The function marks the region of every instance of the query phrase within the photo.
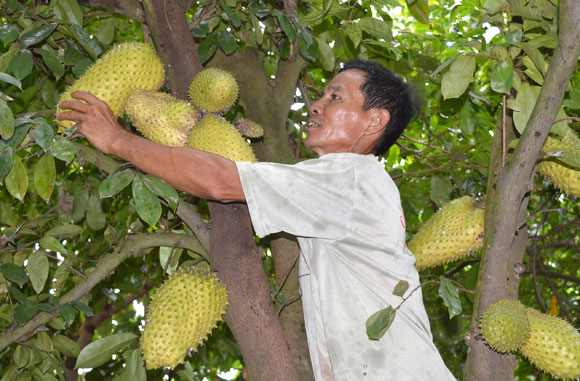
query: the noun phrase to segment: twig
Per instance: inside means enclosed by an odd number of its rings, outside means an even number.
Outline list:
[[[568,117],[564,118],[558,119],[553,122],[553,124],[567,120],[569,120],[580,121],[580,117]]]
[[[84,274],[79,271],[75,269],[71,266],[69,265],[63,260],[64,261],[60,261],[63,265],[83,279],[87,279],[87,278]],[[59,258],[50,254],[46,252],[43,252],[44,255],[48,257],[56,260],[59,261]]]
[[[580,216],[577,216],[571,220],[554,228],[548,233],[542,235],[530,236],[529,238],[534,240],[535,241],[543,240],[543,239],[555,234],[567,228],[570,224],[580,223]]]
[[[279,317],[283,309],[287,306],[301,299],[301,296],[297,296],[281,304],[276,313],[278,317]]]
[[[536,265],[537,257],[537,246],[536,246],[532,248],[531,252],[532,256],[531,260],[532,264],[532,275],[535,293],[536,298],[543,312],[546,312],[546,308],[543,302],[539,289],[537,281]]]
[[[554,211],[560,211],[563,209],[559,208],[555,208],[557,209],[549,209],[541,210],[529,216],[519,225],[518,226],[516,230],[517,231],[521,230],[527,223],[528,221],[532,219],[536,216],[542,213],[548,213]]]
[[[467,165],[447,166],[442,166],[425,170],[416,172],[408,172],[397,175],[392,176],[393,180],[398,178],[410,176],[419,176],[433,172],[435,172],[452,169],[467,168],[471,168],[476,169],[474,168],[483,167],[480,165],[473,165],[465,164]]]
[[[451,151],[445,149],[431,144],[427,142],[414,139],[415,138],[410,138],[410,137],[404,134],[400,136],[402,137],[402,138],[410,141],[416,143],[426,146],[445,153],[448,154],[452,153],[451,152]]]
[[[311,105],[308,96],[307,92],[306,87],[302,80],[298,80],[298,87],[300,91],[303,100],[306,108],[309,112]],[[305,126],[304,122],[300,126],[295,155],[297,158],[301,158],[300,151],[301,153],[302,136],[304,132]]]
[[[502,163],[501,168],[505,167],[506,145],[506,96],[504,93],[503,97],[502,116],[502,152],[501,159]]]
[[[453,275],[461,270],[465,267],[473,263],[478,263],[481,259],[479,258],[474,258],[463,261],[459,264],[453,268],[444,273],[444,275],[447,279]]]
[[[292,264],[281,283],[278,287],[272,298],[274,301],[275,299],[283,287],[292,271],[296,265],[298,259],[300,255],[300,253],[297,253],[294,260]]]
[[[570,275],[555,272],[551,272],[546,270],[536,270],[536,274],[538,274],[547,277],[556,278],[580,284],[580,278]],[[527,270],[522,273],[522,275],[527,275],[533,273],[529,270]]]

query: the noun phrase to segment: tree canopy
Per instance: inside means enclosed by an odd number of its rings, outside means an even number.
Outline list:
[[[580,157],[573,152],[545,153],[541,147],[548,136],[560,137],[569,129],[580,134],[580,6],[573,0],[463,0],[283,1],[124,1],[86,0],[30,1],[2,0],[0,8],[0,380],[76,380],[81,368],[84,379],[164,379],[187,380],[218,379],[229,370],[239,378],[246,367],[251,379],[273,379],[282,374],[302,380],[312,378],[304,336],[295,268],[298,248],[292,238],[280,235],[261,240],[253,236],[243,204],[223,205],[179,193],[164,182],[93,149],[75,130],[64,131],[54,122],[60,95],[115,43],[144,40],[154,46],[167,67],[164,90],[184,99],[191,78],[205,65],[231,70],[240,85],[239,103],[225,115],[230,119],[248,117],[264,126],[264,137],[251,142],[259,160],[292,163],[314,156],[302,146],[308,108],[343,62],[356,58],[374,59],[412,83],[421,100],[422,112],[380,162],[399,186],[409,240],[435,212],[449,201],[467,195],[486,203],[484,247],[474,255],[421,272],[424,302],[430,318],[434,340],[447,366],[458,379],[552,379],[522,356],[496,353],[484,345],[478,332],[479,317],[490,304],[502,298],[518,299],[525,305],[562,318],[578,329],[580,322],[580,214],[577,195],[566,193],[533,169],[538,161],[555,160],[580,174]],[[145,321],[140,306],[147,305],[155,288],[180,265],[217,268],[231,292],[229,313],[203,346],[174,370],[145,370],[138,342]],[[254,279],[253,288],[242,288],[241,279]],[[119,118],[125,128],[132,129],[128,118]],[[277,339],[266,343],[266,332]]]

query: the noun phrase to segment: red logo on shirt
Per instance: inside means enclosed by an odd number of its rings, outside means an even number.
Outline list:
[[[404,230],[406,227],[405,218],[403,213],[402,208],[400,208],[401,212],[400,219],[401,224]]]

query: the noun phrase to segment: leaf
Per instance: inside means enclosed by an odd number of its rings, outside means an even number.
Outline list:
[[[296,38],[297,32],[289,18],[284,14],[278,10],[276,9],[274,12],[280,26],[283,31],[290,41],[294,41]]]
[[[37,118],[33,120],[36,125],[33,131],[34,140],[43,148],[43,150],[47,151],[52,141],[54,136],[54,132],[50,125],[46,122],[44,118]]]
[[[127,187],[132,182],[135,175],[135,171],[131,170],[124,170],[115,172],[102,182],[99,187],[99,194],[101,198],[111,197],[117,194]]]
[[[37,314],[39,309],[39,303],[35,301],[26,301],[26,302],[15,307],[13,315],[14,320],[20,325],[24,323],[29,320]]]
[[[22,84],[20,80],[8,74],[0,72],[0,81],[2,81],[13,85],[17,87],[22,91]]]
[[[449,318],[451,319],[455,316],[460,314],[462,310],[462,306],[460,298],[458,289],[453,284],[450,280],[441,275],[440,278],[440,286],[438,292],[449,312]]]
[[[519,47],[522,39],[523,33],[522,29],[517,29],[508,33],[506,33],[505,37],[504,37],[506,41],[507,42],[511,45]]]
[[[5,263],[0,266],[0,270],[5,278],[11,282],[15,283],[22,287],[28,279],[27,275],[23,268],[14,264],[10,263]]]
[[[46,66],[50,69],[54,76],[56,80],[60,79],[64,74],[64,66],[54,54],[44,49],[36,49],[35,52],[41,56]]]
[[[170,275],[177,269],[179,262],[180,257],[183,251],[181,248],[178,248],[162,246],[159,249],[159,257],[162,270],[163,269],[167,269],[167,273]],[[171,257],[171,261],[168,266],[167,263]]]
[[[82,26],[83,18],[83,14],[81,9],[76,0],[57,0],[54,8],[54,12],[56,17],[64,21],[67,21],[78,26]]]
[[[156,195],[145,186],[140,176],[135,176],[132,185],[132,192],[137,212],[140,218],[141,218],[151,226],[155,225],[160,218],[162,210],[160,202]]]
[[[524,131],[534,107],[538,96],[540,88],[536,86],[531,86],[524,82],[520,87],[520,89],[517,94],[515,100],[508,100],[508,107],[514,110],[513,117],[516,128],[520,134]]]
[[[176,190],[172,186],[161,179],[150,175],[145,175],[142,179],[147,188],[157,195],[161,197],[167,201],[171,209],[175,210],[179,202],[179,196]]]
[[[48,278],[49,272],[49,262],[47,257],[42,253],[38,251],[33,251],[33,253],[28,257],[28,261],[26,267],[33,288],[37,294],[41,293]]]
[[[12,137],[14,134],[15,129],[13,113],[4,100],[0,99],[0,137],[6,140]]]
[[[46,201],[48,201],[54,190],[56,175],[56,171],[54,158],[52,155],[45,153],[39,160],[36,165],[34,171],[33,181],[36,192],[40,197]]]
[[[57,104],[59,100],[60,96],[54,84],[54,82],[50,81],[46,81],[43,86],[41,90],[41,97],[43,101],[48,108],[54,108]]]
[[[77,300],[78,301],[74,301],[71,303],[73,307],[84,314],[85,316],[90,317],[94,315],[92,308],[81,302]]]
[[[16,25],[6,24],[8,25],[4,25],[0,26],[0,39],[2,42],[4,46],[6,46],[11,43],[15,41],[16,41],[19,35],[19,30],[17,26]]]
[[[404,280],[400,280],[395,287],[393,291],[393,295],[400,296],[398,297],[403,297],[405,293],[408,289],[409,288],[409,284],[408,282]]]
[[[54,31],[58,24],[56,23],[49,23],[33,29],[23,34],[20,38],[19,42],[22,49],[26,49],[43,41],[49,37]]]
[[[301,29],[298,34],[298,45],[299,51],[302,57],[310,61],[314,61],[318,56],[318,48],[309,32],[305,29]]]
[[[87,211],[86,218],[88,226],[93,230],[97,231],[103,229],[106,224],[106,216],[102,209],[100,201],[96,196],[92,195],[88,198],[87,207]]]
[[[407,0],[407,6],[410,12],[417,21],[424,24],[429,24],[429,0]]]
[[[233,36],[230,32],[224,30],[218,32],[218,44],[221,50],[227,55],[229,55],[235,52],[237,47],[237,44]]]
[[[491,86],[492,90],[500,93],[509,94],[511,90],[513,81],[513,70],[511,65],[504,61],[499,61],[495,66],[492,71],[490,79],[491,81]]]
[[[3,150],[0,150],[0,185],[1,185],[5,177],[10,171],[12,167],[13,163],[13,153],[12,148],[9,147]]]
[[[80,345],[75,341],[64,335],[58,335],[53,336],[53,344],[56,350],[58,350],[62,355],[70,357],[74,357],[76,358],[79,354],[81,350]]]
[[[440,175],[435,175],[431,177],[431,188],[430,193],[431,199],[435,202],[438,207],[441,207],[447,203],[450,199],[450,193],[454,190]]]
[[[21,144],[28,135],[31,126],[28,122],[21,126],[18,125],[18,119],[14,119],[16,129],[15,127],[13,136],[5,142],[6,146],[11,147],[15,151]]]
[[[102,50],[95,40],[90,38],[88,34],[79,26],[74,24],[68,28],[76,40],[89,55],[94,61],[101,54]]]
[[[227,15],[230,20],[235,27],[238,28],[240,27],[242,22],[235,12],[235,11],[230,8],[225,2],[221,1],[220,6],[224,11]]]
[[[58,159],[64,161],[69,162],[73,160],[75,156],[75,152],[74,145],[68,140],[62,136],[56,136],[50,144],[49,148],[53,155]]]
[[[125,370],[123,374],[123,379],[126,381],[147,381],[146,371],[144,362],[141,353],[140,349],[136,348],[138,349],[127,350],[123,355],[126,361]]]
[[[327,42],[317,37],[315,39],[317,43],[320,55],[319,56],[323,69],[327,71],[333,72],[335,64],[335,57],[331,47]]]
[[[49,230],[45,234],[45,236],[51,236],[65,238],[70,238],[75,236],[79,234],[83,231],[82,227],[72,224],[63,224],[65,225],[60,225]]]
[[[119,333],[103,338],[89,344],[81,350],[74,369],[85,368],[95,368],[105,363],[110,360],[112,355],[138,339],[138,336],[132,333]]]
[[[73,322],[74,322],[76,313],[74,308],[69,304],[60,304],[58,305],[59,311],[66,324],[70,326]]]
[[[67,250],[58,239],[53,236],[47,236],[45,235],[39,242],[40,247],[44,249],[49,250],[56,253],[57,252],[62,254],[65,255],[67,254]]]
[[[441,83],[441,92],[444,98],[444,99],[457,98],[465,92],[472,79],[476,63],[475,57],[471,56],[461,55],[452,63],[448,72],[444,76]]]
[[[27,171],[22,161],[18,155],[14,155],[12,168],[6,176],[4,181],[6,188],[11,195],[21,201],[23,201],[28,187],[28,176]]]
[[[74,194],[73,207],[72,218],[74,223],[78,222],[84,218],[87,210],[89,197],[89,193],[87,187],[78,187]]]
[[[209,27],[207,22],[202,22],[192,28],[192,33],[194,37],[202,38],[206,37],[209,32]]]
[[[116,23],[115,17],[108,17],[100,21],[100,26],[95,34],[95,38],[104,46],[107,46],[113,43],[115,37]]]
[[[216,35],[212,33],[208,37],[204,39],[197,45],[198,53],[201,62],[204,63],[210,59],[215,53],[218,47]]]
[[[33,67],[33,60],[31,52],[27,50],[23,50],[14,56],[10,62],[8,69],[15,77],[21,80],[31,74]]]
[[[392,41],[392,34],[391,27],[388,23],[384,22],[372,17],[366,17],[361,19],[356,25],[362,30],[366,32],[371,35],[375,39],[382,39],[386,41]]]
[[[19,290],[18,289],[11,286],[8,286],[7,288],[9,292],[15,300],[19,303],[24,303],[27,301],[27,297]]]
[[[378,311],[369,317],[366,322],[366,331],[367,335],[370,340],[379,340],[387,331],[393,322],[396,314],[396,310],[389,305],[387,308]]]
[[[30,357],[32,353],[30,349],[27,347],[23,345],[18,345],[15,350],[13,356],[13,360],[15,365],[19,368],[23,368],[27,366],[30,360]]]

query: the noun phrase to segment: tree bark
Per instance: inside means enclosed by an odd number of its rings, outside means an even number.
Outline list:
[[[561,104],[566,87],[577,65],[580,54],[580,2],[573,0],[564,0],[560,2],[559,17],[559,40],[547,71],[543,86],[529,121],[512,156],[504,168],[498,167],[497,178],[490,172],[489,182],[493,184],[494,189],[491,203],[487,204],[484,245],[479,273],[472,324],[472,330],[477,331],[478,323],[482,313],[490,305],[500,299],[512,297],[517,294],[517,283],[513,283],[513,263],[522,257],[524,248],[518,229],[526,214],[527,203],[533,180],[536,161]],[[506,380],[513,379],[513,367],[515,363],[508,360],[507,356],[498,355],[492,351],[479,340],[471,340],[464,372],[464,380]],[[495,140],[501,139],[501,134],[495,134]]]

